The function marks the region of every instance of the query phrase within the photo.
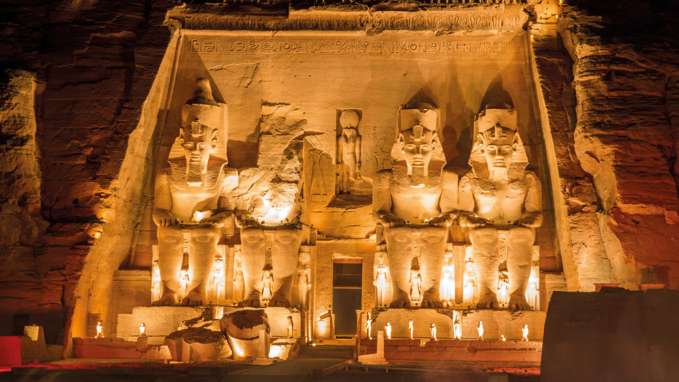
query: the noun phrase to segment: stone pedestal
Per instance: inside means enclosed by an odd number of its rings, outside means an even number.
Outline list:
[[[478,339],[477,329],[479,322],[483,322],[484,330],[484,339],[491,341],[500,339],[503,334],[507,340],[520,340],[522,336],[522,329],[524,325],[528,325],[529,333],[528,338],[532,340],[541,341],[543,337],[546,313],[539,311],[529,311],[513,312],[505,310],[468,310],[459,312],[462,328],[462,339]],[[431,323],[435,324],[437,329],[437,338],[442,339],[453,339],[453,310],[421,309],[389,309],[373,315],[372,332],[374,333],[385,328],[388,321],[392,328],[392,339],[409,338],[408,322],[412,319],[414,327],[414,338],[430,339],[431,335]],[[367,312],[362,312],[360,325],[361,329],[360,338],[367,338],[366,325]]]
[[[138,359],[165,361],[171,359],[170,351],[167,346],[148,346],[141,349],[136,342],[125,341],[124,339],[116,338],[73,338],[75,358],[102,359]]]
[[[136,341],[139,335],[139,324],[144,323],[146,327],[146,334],[148,338],[149,344],[163,344],[165,337],[179,328],[184,321],[201,316],[204,308],[200,307],[160,306],[156,307],[135,307],[130,314],[119,314],[117,323],[116,336],[131,341]],[[301,312],[295,309],[276,307],[263,308],[270,326],[270,336],[283,338],[288,337],[288,329],[289,321],[288,317],[292,317],[293,329],[293,338],[301,337]],[[224,307],[224,315],[243,308],[231,307]]]
[[[391,363],[425,361],[454,361],[477,362],[487,365],[494,365],[498,366],[509,364],[516,366],[538,366],[540,362],[542,349],[542,343],[533,341],[526,342],[522,341],[505,341],[453,340],[447,339],[435,341],[429,340],[391,339],[393,340],[385,340],[385,359]],[[375,340],[361,339],[359,346],[359,355],[375,353],[378,347]]]

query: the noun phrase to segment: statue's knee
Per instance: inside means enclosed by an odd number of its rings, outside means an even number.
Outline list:
[[[510,232],[510,241],[513,243],[519,243],[532,245],[534,240],[534,232],[532,229],[524,227],[513,228]]]
[[[470,235],[470,240],[474,246],[484,246],[495,245],[497,242],[497,230],[490,228],[479,228],[471,231],[469,235]]]

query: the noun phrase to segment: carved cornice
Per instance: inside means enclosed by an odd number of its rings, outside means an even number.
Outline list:
[[[166,14],[166,25],[191,30],[233,30],[278,31],[314,30],[323,31],[363,31],[374,33],[389,30],[427,30],[442,33],[489,32],[502,32],[515,31],[524,27],[530,19],[530,5],[497,5],[453,6],[446,8],[428,8],[415,11],[382,11],[371,9],[362,9],[316,8],[297,10],[289,9],[283,15],[234,11],[224,6],[213,6],[204,5],[191,7],[175,7]]]

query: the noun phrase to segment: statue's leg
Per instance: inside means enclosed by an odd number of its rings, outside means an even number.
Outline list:
[[[510,230],[508,240],[508,247],[509,245],[507,264],[510,286],[510,294],[509,309],[516,310],[524,310],[531,309],[525,298],[525,294],[531,270],[532,250],[535,235],[533,230],[525,227],[519,227]]]
[[[210,272],[217,250],[217,245],[219,240],[220,232],[218,226],[212,227],[203,227],[189,230],[191,235],[190,244],[189,266],[191,273],[191,278],[188,290],[189,292],[185,299],[184,303],[190,305],[201,305],[206,297],[207,288],[210,280]]]
[[[172,305],[177,303],[177,297],[181,288],[178,278],[182,263],[183,249],[183,239],[181,229],[173,227],[157,227],[158,247],[158,262],[163,288],[162,297],[153,304],[157,305]]]
[[[498,233],[496,229],[492,228],[481,228],[470,231],[470,239],[473,249],[473,260],[476,265],[479,284],[479,293],[478,308],[497,308],[498,304],[496,292],[498,281],[498,271],[500,260],[498,253]]]

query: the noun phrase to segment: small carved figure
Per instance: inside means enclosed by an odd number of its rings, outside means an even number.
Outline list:
[[[297,286],[298,290],[298,298],[299,304],[303,307],[307,306],[308,295],[311,289],[311,276],[310,259],[310,255],[308,247],[303,246],[300,251],[299,257],[298,274],[298,282]]]
[[[412,264],[410,274],[410,301],[412,305],[417,306],[421,304],[423,298],[422,289],[422,276],[420,272],[420,267],[416,257],[414,258]]]
[[[542,222],[540,182],[535,174],[524,169],[528,163],[526,152],[517,131],[518,123],[516,111],[508,107],[498,107],[488,107],[478,115],[476,122],[476,136],[469,162],[473,169],[460,180],[459,207],[462,211],[459,222],[462,227],[469,229],[469,238],[472,244],[474,260],[477,266],[479,293],[478,305],[482,308],[498,308],[497,289],[500,263],[504,260],[500,254],[506,252],[506,258],[509,281],[509,309],[529,309],[525,294],[531,269],[532,249],[536,229]],[[501,241],[506,243],[507,251],[500,251]]]
[[[244,289],[244,282],[243,271],[240,253],[240,247],[236,246],[234,249],[234,254],[233,287],[233,299],[236,301],[240,301],[243,299]]]
[[[389,268],[385,263],[385,259],[386,253],[382,252],[376,252],[374,279],[373,285],[376,287],[376,303],[377,307],[383,307],[388,305],[389,272]]]
[[[213,264],[212,273],[212,277],[211,290],[213,299],[212,302],[214,303],[218,303],[224,298],[225,294],[225,263],[223,255],[218,255],[214,260]]]
[[[261,302],[262,306],[268,306],[273,297],[274,279],[273,274],[273,270],[270,264],[267,264],[262,271],[262,277],[261,284],[262,282]]]
[[[287,330],[287,336],[290,338],[292,338],[294,334],[294,322],[292,316],[288,316],[287,319],[288,323]]]
[[[354,110],[343,110],[339,117],[339,123],[342,130],[341,134],[338,138],[338,153],[337,160],[339,173],[337,185],[338,189],[338,193],[350,193],[352,189],[352,185],[359,180],[360,176],[361,156],[361,137],[358,132],[358,126],[360,118],[359,114]]]
[[[440,284],[440,297],[443,303],[446,307],[450,306],[455,300],[455,280],[454,271],[453,256],[451,252],[446,252],[444,259],[444,264],[442,268],[442,272]]]

